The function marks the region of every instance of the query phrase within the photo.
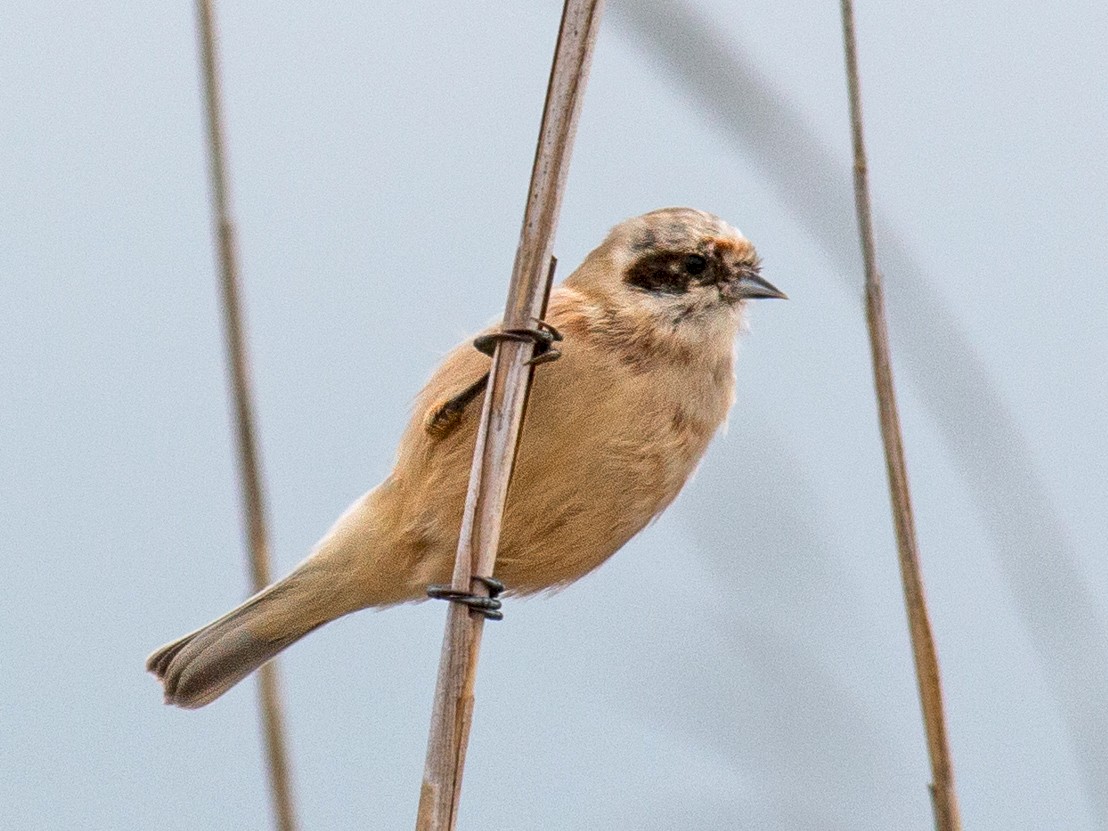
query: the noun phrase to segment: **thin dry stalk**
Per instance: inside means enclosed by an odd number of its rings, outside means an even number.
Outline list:
[[[216,231],[220,269],[225,341],[229,362],[231,389],[234,404],[239,474],[249,542],[249,560],[253,591],[258,591],[270,583],[268,534],[256,443],[248,358],[242,319],[234,228],[230,215],[224,146],[222,111],[215,24],[210,0],[197,0],[197,11],[206,104],[213,215]],[[295,831],[296,827],[278,675],[275,663],[270,662],[259,671],[259,702],[274,818],[279,831]]]
[[[505,329],[530,327],[543,312],[552,277],[551,252],[577,123],[601,14],[602,0],[566,0],[551,72],[522,230],[515,260],[503,324]],[[484,586],[471,580],[471,575],[493,574],[503,512],[533,368],[526,366],[535,349],[531,343],[501,341],[495,353],[482,411],[451,586],[460,591],[484,592]],[[474,685],[484,618],[453,602],[447,616],[416,827],[418,831],[453,831],[457,818],[465,754],[474,706]]]
[[[865,274],[867,324],[870,338],[874,378],[906,607],[932,773],[931,796],[937,831],[960,831],[961,827],[952,762],[945,721],[939,664],[926,602],[890,358],[882,282],[877,266],[864,140],[854,19],[852,0],[841,0],[843,32],[850,105],[854,166],[854,187]]]

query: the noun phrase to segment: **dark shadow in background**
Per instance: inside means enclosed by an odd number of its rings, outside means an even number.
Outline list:
[[[916,385],[982,515],[1015,606],[1056,691],[1085,780],[1085,791],[1100,823],[1108,823],[1108,708],[1108,651],[1103,626],[1061,521],[1030,464],[1023,439],[966,336],[893,227],[877,215],[876,228],[899,369]],[[800,224],[819,242],[851,291],[861,298],[862,282],[849,172],[813,133],[782,92],[774,88],[743,55],[696,12],[676,0],[627,0],[610,4],[613,18],[633,40],[640,42],[679,85],[703,116],[758,166]]]

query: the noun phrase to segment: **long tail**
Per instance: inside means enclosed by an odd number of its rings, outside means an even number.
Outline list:
[[[258,593],[235,609],[204,627],[158,649],[148,657],[145,667],[163,683],[165,703],[189,709],[201,707],[211,702],[287,647],[320,626],[354,609],[358,605],[345,602],[341,592],[329,591],[327,578],[310,559],[287,577]]]
[[[439,572],[412,570],[410,560],[396,555],[397,547],[381,529],[380,516],[390,516],[391,504],[379,501],[392,492],[389,481],[363,496],[344,513],[307,558],[288,576],[253,596],[242,605],[204,627],[158,649],[148,657],[145,667],[163,683],[166,703],[192,709],[210,703],[285,648],[331,620],[369,606],[386,606],[423,598],[425,588]],[[450,563],[443,559],[441,570],[448,576]],[[424,557],[428,565],[438,561]]]

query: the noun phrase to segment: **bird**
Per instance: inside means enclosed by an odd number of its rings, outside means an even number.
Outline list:
[[[560,336],[560,357],[535,371],[504,515],[493,578],[520,597],[562,588],[598,567],[669,506],[694,471],[717,430],[724,424],[735,398],[734,351],[749,299],[786,297],[762,277],[756,248],[735,228],[711,213],[673,206],[622,221],[551,294],[543,324]],[[412,418],[400,441],[393,472],[345,511],[302,563],[289,574],[218,619],[150,654],[145,667],[162,682],[165,702],[190,710],[210,703],[285,648],[326,623],[353,612],[426,599],[429,586],[450,582],[489,359],[467,341],[449,352],[416,399]]]

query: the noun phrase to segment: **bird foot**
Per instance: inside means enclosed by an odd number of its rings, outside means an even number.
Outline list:
[[[492,356],[499,341],[506,340],[521,342],[531,341],[534,345],[534,353],[526,365],[535,366],[556,360],[563,354],[552,345],[563,339],[562,334],[549,323],[536,319],[536,327],[502,330],[479,336],[473,342],[475,347],[484,354]],[[460,422],[467,406],[486,389],[490,374],[487,372],[476,381],[454,396],[432,407],[424,418],[424,428],[427,433],[439,440],[451,434]]]
[[[531,341],[534,345],[534,353],[527,365],[534,366],[561,358],[561,352],[552,345],[563,340],[563,335],[553,326],[545,321],[535,318],[536,327],[505,329],[478,336],[473,342],[475,347],[484,354],[492,356],[499,341],[508,340],[520,342]]]
[[[457,590],[447,585],[432,585],[427,588],[427,596],[434,599],[442,599],[462,604],[489,620],[503,620],[502,604],[498,597],[504,590],[504,584],[495,578],[473,575],[470,580],[483,584],[488,589],[488,596]]]

